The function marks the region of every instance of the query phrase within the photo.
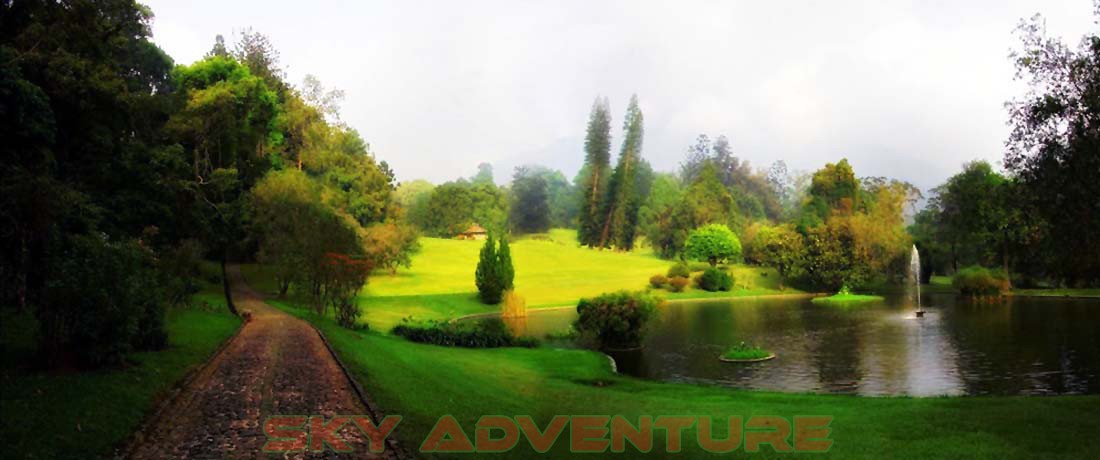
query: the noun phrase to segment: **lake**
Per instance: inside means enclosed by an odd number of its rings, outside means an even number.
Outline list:
[[[640,351],[611,353],[620,373],[663,381],[714,384],[740,388],[781,391],[873,395],[983,395],[1100,394],[1100,299],[1024,298],[972,302],[951,294],[924,294],[921,298],[927,314],[922,318],[914,318],[912,302],[903,295],[887,297],[886,301],[843,307],[813,304],[809,298],[763,298],[734,300],[675,302],[662,307]],[[548,333],[567,329],[576,316],[575,309],[534,311],[517,326],[525,335],[542,338]],[[732,345],[743,341],[761,346],[777,354],[774,360],[750,364],[720,362],[717,357]]]

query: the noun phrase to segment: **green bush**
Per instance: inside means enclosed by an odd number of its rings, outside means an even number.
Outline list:
[[[741,258],[742,250],[741,244],[738,238],[726,225],[718,224],[710,224],[694,230],[689,236],[685,243],[684,255],[689,259],[706,261],[713,267],[722,261],[728,260],[733,262]]]
[[[436,322],[432,321],[421,324],[413,324],[406,319],[392,330],[394,334],[415,342],[444,346],[474,348],[518,347],[532,348],[538,346],[538,340],[531,338],[514,336],[500,318],[491,318],[477,321]]]
[[[483,303],[490,304],[500,304],[504,292],[514,288],[514,269],[508,244],[504,238],[500,240],[499,250],[493,236],[489,235],[481,250],[478,264],[475,273],[475,283],[479,291],[479,296]]]
[[[668,277],[661,274],[657,274],[650,277],[649,281],[651,286],[655,288],[659,289],[665,286],[669,282]]]
[[[670,267],[667,273],[667,278],[681,277],[686,278],[690,277],[691,271],[689,265],[682,261],[675,264]]]
[[[150,252],[136,242],[112,242],[102,235],[81,235],[57,241],[58,251],[51,255],[51,269],[44,301],[36,311],[40,329],[38,334],[42,352],[52,364],[75,364],[81,367],[93,367],[120,363],[129,351],[164,348],[166,341],[163,305],[165,295]]]
[[[583,336],[593,339],[600,348],[627,348],[639,346],[641,341],[654,314],[660,299],[651,293],[621,291],[613,293],[607,293],[594,298],[581,299],[577,307],[578,317],[573,327]]]
[[[687,277],[679,276],[674,276],[669,279],[668,287],[671,292],[683,292],[690,282]]]
[[[725,270],[712,267],[704,271],[699,280],[699,287],[704,290],[712,292],[717,291],[731,291],[733,284],[733,277]]]
[[[976,265],[959,270],[952,279],[952,284],[961,294],[971,296],[977,296],[1000,295],[1008,291],[1010,285],[1007,275],[1001,270],[992,270]]]

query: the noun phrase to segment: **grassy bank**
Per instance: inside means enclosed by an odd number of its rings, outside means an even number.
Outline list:
[[[576,304],[578,299],[618,290],[641,290],[647,288],[650,275],[666,273],[672,262],[659,259],[648,249],[626,252],[594,250],[578,246],[574,230],[554,229],[548,233],[519,238],[511,244],[516,276],[516,291],[525,298],[528,308],[541,308]],[[400,268],[394,276],[386,272],[375,272],[359,298],[364,320],[377,330],[388,331],[404,317],[443,320],[465,315],[498,311],[498,306],[483,305],[477,298],[474,275],[479,252],[483,242],[421,237],[422,250],[412,258],[412,268]],[[797,293],[795,289],[780,289],[780,278],[774,269],[736,265],[729,267],[735,278],[734,290],[730,292],[708,292],[691,288],[681,293],[662,292],[665,297],[671,299],[711,298]],[[276,293],[276,284],[260,265],[244,265],[242,270],[251,285],[265,293]]]
[[[387,413],[403,415],[398,434],[407,447],[415,451],[441,415],[453,414],[473,438],[472,426],[484,414],[532,415],[541,427],[554,414],[621,414],[636,421],[636,416],[682,414],[721,417],[732,415],[831,415],[833,446],[828,458],[879,458],[888,451],[893,458],[954,458],[967,457],[1040,458],[1089,457],[1096,426],[1100,425],[1100,397],[1039,397],[879,398],[744,391],[718,387],[652,382],[612,374],[606,357],[591,351],[546,349],[460,349],[417,344],[386,334],[353,332],[336,326],[334,321],[283,306],[289,311],[313,322],[324,332],[339,355]],[[695,443],[695,432],[688,428],[682,454],[665,454],[660,430],[650,457],[694,458],[704,454]],[[524,442],[501,458],[532,458],[533,453]],[[559,457],[568,453],[568,434],[561,435],[552,453]],[[755,458],[783,457],[764,448]],[[637,452],[628,446],[624,458],[636,457]]]
[[[125,367],[84,372],[66,371],[47,372],[28,370],[26,364],[33,359],[35,321],[31,313],[4,314],[2,345],[4,364],[0,392],[3,404],[0,410],[0,428],[7,458],[85,458],[106,455],[136,429],[158,398],[190,370],[205,361],[218,346],[236,331],[240,320],[225,310],[224,303],[213,290],[199,295],[193,308],[169,309],[166,319],[169,347],[162,351],[135,353],[129,356]]]

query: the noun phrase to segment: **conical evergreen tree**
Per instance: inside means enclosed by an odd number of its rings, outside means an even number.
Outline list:
[[[514,288],[514,276],[515,274],[509,247],[507,239],[503,238],[500,241],[500,247],[497,253],[498,261],[498,274],[501,287],[503,292]]]
[[[499,261],[496,252],[496,245],[493,236],[489,235],[484,244],[480,252],[480,258],[475,273],[475,283],[479,292],[479,296],[484,303],[491,304],[499,303],[503,289],[500,280]]]
[[[582,183],[581,201],[578,211],[578,239],[580,243],[592,247],[598,243],[604,220],[601,213],[601,205],[606,194],[606,185],[609,178],[610,145],[611,140],[610,131],[611,116],[608,102],[606,98],[597,97],[590,113],[585,141],[585,162],[584,169],[589,173]]]
[[[638,104],[637,96],[633,95],[630,101],[623,126],[624,138],[618,162],[608,184],[608,192],[605,198],[601,214],[604,218],[602,229],[597,246],[606,247],[613,245],[621,249],[631,249],[633,242],[635,229],[633,223],[637,221],[638,207],[631,204],[634,197],[635,175],[644,137],[643,116]]]

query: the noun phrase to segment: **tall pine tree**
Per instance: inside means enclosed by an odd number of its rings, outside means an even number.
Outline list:
[[[583,184],[582,197],[578,213],[579,226],[578,231],[578,239],[580,243],[591,247],[599,243],[603,222],[600,207],[605,195],[610,167],[610,111],[607,99],[597,97],[590,113],[585,141],[585,168],[589,173]]]
[[[629,250],[633,244],[638,208],[634,203],[635,176],[644,138],[643,115],[638,105],[637,95],[633,95],[630,101],[623,126],[624,136],[618,163],[609,181],[607,194],[602,207],[601,215],[604,219],[598,246],[603,247],[615,246],[620,249]]]

